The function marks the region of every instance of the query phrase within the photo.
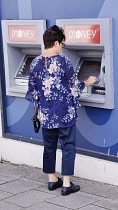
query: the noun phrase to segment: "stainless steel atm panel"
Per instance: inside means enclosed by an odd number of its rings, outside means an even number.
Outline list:
[[[5,70],[6,86],[6,95],[13,96],[24,97],[25,94],[27,90],[28,80],[29,71],[29,67],[33,59],[37,56],[41,54],[44,47],[43,44],[43,34],[46,29],[46,21],[44,20],[3,20],[2,23],[2,35],[3,39],[4,57]]]
[[[85,106],[97,107],[101,108],[112,109],[114,108],[114,93],[113,70],[113,62],[112,57],[113,59],[112,42],[112,19],[107,18],[101,19],[68,19],[56,20],[56,24],[64,29],[65,34],[66,38],[65,45],[65,49],[62,50],[62,54],[70,58],[73,65],[78,78],[78,80],[85,80],[92,75],[97,77],[98,81],[91,86],[85,88],[80,98],[80,103]]]

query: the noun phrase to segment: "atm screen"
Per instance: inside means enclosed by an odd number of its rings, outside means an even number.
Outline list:
[[[88,79],[90,75],[91,76],[94,76],[98,78],[100,74],[101,65],[101,61],[89,60],[83,60],[81,64],[77,70],[78,75],[77,73],[78,80],[82,80],[84,81]]]
[[[25,57],[17,73],[16,77],[21,77],[28,76],[29,72],[29,68],[32,61],[35,57],[33,56],[27,56],[29,55],[25,56]]]
[[[36,56],[26,55],[22,62],[22,63],[19,68],[15,77],[15,84],[18,85],[27,85],[28,83],[29,71],[30,65],[32,61]]]

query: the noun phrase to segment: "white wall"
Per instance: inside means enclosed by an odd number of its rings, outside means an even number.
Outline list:
[[[75,176],[79,176],[79,177],[92,180],[110,184],[118,186],[118,164],[113,162],[107,161],[86,156],[77,154],[76,156],[75,171]],[[6,139],[2,138],[0,139],[1,145],[1,150],[2,159],[9,162],[17,164],[24,164],[35,167],[42,168],[43,148],[43,146],[35,145],[18,141],[14,140]],[[61,170],[61,151],[57,149],[57,167],[56,169],[59,173]]]

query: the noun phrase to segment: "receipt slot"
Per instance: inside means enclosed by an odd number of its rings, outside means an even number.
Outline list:
[[[46,21],[44,20],[2,20],[2,35],[3,39],[4,57],[5,70],[6,86],[6,95],[13,96],[24,97],[25,94],[27,90],[28,80],[29,71],[29,67],[31,63],[34,58],[42,53],[43,47],[43,34],[46,29]]]
[[[89,76],[96,76],[98,81],[91,86],[85,88],[80,98],[80,103],[85,106],[97,107],[101,108],[112,109],[114,108],[114,93],[113,70],[113,63],[112,59],[113,55],[112,48],[112,19],[106,18],[104,19],[62,19],[56,21],[56,24],[64,29],[65,35],[66,36],[65,49],[63,49],[62,54],[70,58],[73,65],[78,78],[78,80],[87,80]]]

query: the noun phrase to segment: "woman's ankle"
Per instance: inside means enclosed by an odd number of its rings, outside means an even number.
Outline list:
[[[57,175],[54,173],[50,174],[48,174],[49,183],[50,182],[57,182],[58,180]]]
[[[70,187],[70,176],[63,176],[63,186],[66,187]]]

